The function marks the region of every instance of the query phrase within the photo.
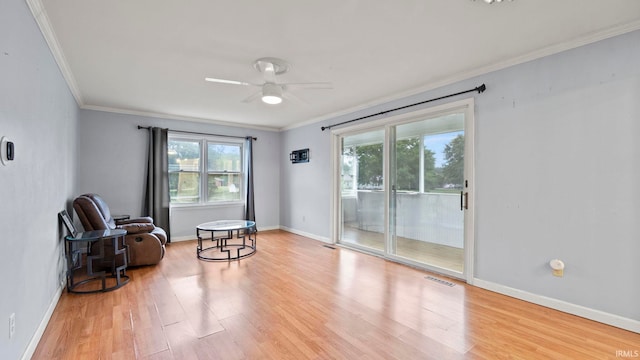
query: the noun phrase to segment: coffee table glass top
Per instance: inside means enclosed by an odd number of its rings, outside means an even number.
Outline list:
[[[255,222],[247,220],[221,220],[217,221],[214,221],[201,224],[197,226],[197,229],[205,231],[225,231],[243,229],[251,228],[255,226]]]

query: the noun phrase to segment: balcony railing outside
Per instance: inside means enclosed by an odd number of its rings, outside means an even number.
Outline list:
[[[463,248],[464,231],[463,224],[464,213],[460,210],[460,195],[453,193],[425,193],[397,192],[396,197],[396,236],[404,238],[444,245],[459,248]],[[355,197],[342,197],[343,219],[345,226],[355,227],[360,230],[380,233],[384,233],[384,192],[360,190],[356,192]]]

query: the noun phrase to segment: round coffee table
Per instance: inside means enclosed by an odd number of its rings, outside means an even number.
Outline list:
[[[257,232],[254,221],[244,220],[220,220],[201,224],[196,227],[197,237],[197,255],[198,259],[210,261],[225,261],[241,259],[253,255],[256,251],[256,244]],[[212,246],[203,246],[203,240],[212,240]],[[206,237],[209,233],[210,237]]]

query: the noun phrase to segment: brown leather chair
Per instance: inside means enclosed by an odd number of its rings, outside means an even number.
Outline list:
[[[166,234],[162,228],[156,227],[153,223],[153,219],[149,217],[144,217],[132,219],[115,221],[112,216],[108,206],[100,196],[96,194],[85,194],[76,198],[73,203],[74,210],[76,212],[85,231],[112,229],[120,228],[126,230],[125,243],[128,246],[129,266],[151,265],[159,263],[165,254]]]

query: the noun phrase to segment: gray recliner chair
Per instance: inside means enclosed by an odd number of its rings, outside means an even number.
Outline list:
[[[149,217],[144,217],[132,219],[115,221],[112,216],[108,206],[100,196],[96,194],[85,194],[76,198],[73,203],[73,206],[85,231],[113,229],[119,228],[127,231],[127,235],[125,235],[125,243],[128,247],[128,262],[129,266],[153,265],[159,263],[165,254],[166,234],[162,228],[156,227],[153,223],[153,219]]]

